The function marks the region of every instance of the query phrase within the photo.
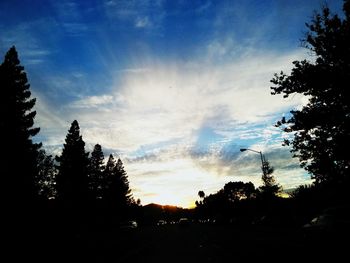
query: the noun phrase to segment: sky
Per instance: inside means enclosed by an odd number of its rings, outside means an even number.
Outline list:
[[[207,195],[216,192],[230,181],[252,181],[256,187],[262,185],[260,155],[251,151],[239,152],[239,148],[247,148],[262,152],[275,169],[274,175],[278,183],[287,189],[311,182],[309,174],[299,167],[298,159],[293,158],[288,148],[281,145],[285,135],[273,125],[283,116],[288,117],[291,109],[300,109],[308,99],[297,94],[285,100],[280,96],[270,94],[271,80],[277,71],[291,72],[293,60],[312,59],[311,54],[300,44],[307,31],[304,23],[310,21],[315,10],[319,10],[326,3],[336,14],[341,12],[342,1],[300,0],[263,1],[253,0],[205,0],[201,1],[171,0],[87,0],[83,1],[73,0],[0,0],[0,52],[3,56],[10,47],[15,45],[31,86],[32,96],[37,99],[35,125],[42,129],[34,140],[42,142],[47,152],[55,155],[60,153],[68,130],[73,120],[78,120],[87,151],[91,152],[95,144],[101,144],[106,158],[111,153],[123,160],[134,198],[140,198],[142,204],[154,203],[191,207],[198,198],[198,191],[203,190]]]

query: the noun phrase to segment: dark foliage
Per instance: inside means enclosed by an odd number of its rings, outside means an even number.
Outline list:
[[[104,174],[105,179],[105,187],[103,195],[103,199],[107,201],[111,205],[120,209],[124,209],[134,203],[129,186],[129,184],[126,171],[125,170],[122,162],[119,158],[116,163],[112,153],[107,162]]]
[[[276,183],[275,177],[272,175],[274,171],[274,169],[266,159],[264,158],[262,170],[263,172],[262,178],[263,184],[259,189],[259,197],[261,197],[265,199],[270,199],[276,197],[278,193],[280,193],[282,189],[280,185]]]
[[[224,192],[225,196],[229,202],[236,202],[240,200],[247,199],[249,199],[255,197],[256,191],[255,187],[254,187],[253,183],[250,182],[246,183],[240,181],[238,182],[230,182],[224,185]]]
[[[337,184],[349,181],[350,152],[347,143],[350,139],[350,99],[349,95],[350,75],[350,1],[344,1],[344,19],[336,15],[332,15],[327,7],[323,8],[322,12],[315,15],[311,23],[306,25],[309,30],[304,41],[304,46],[309,49],[314,56],[315,61],[293,61],[294,67],[290,75],[286,75],[282,72],[274,77],[271,81],[274,85],[271,89],[273,95],[282,93],[285,98],[296,93],[308,96],[309,102],[300,110],[293,110],[289,119],[284,118],[275,125],[295,137],[291,140],[286,140],[284,145],[291,145],[294,156],[299,158],[302,167],[312,174],[315,183]]]
[[[91,192],[89,191],[88,172],[88,154],[85,150],[85,144],[80,133],[79,123],[75,119],[72,123],[65,140],[61,156],[55,158],[58,163],[58,173],[56,178],[57,188],[57,199],[73,204],[81,204],[91,199]]]
[[[38,161],[38,174],[36,178],[36,183],[38,186],[38,193],[41,198],[46,199],[51,199],[55,198],[56,194],[56,188],[55,184],[57,171],[54,163],[54,159],[51,155],[47,155],[45,151],[44,150],[40,150],[38,156],[37,163]]]
[[[199,191],[201,200],[196,202],[196,208],[197,216],[201,220],[205,219],[206,220],[210,219],[217,221],[228,222],[236,218],[246,216],[251,212],[247,211],[252,208],[252,200],[255,200],[257,192],[252,182],[245,183],[240,181],[238,182],[229,182],[221,189],[217,193],[208,195],[209,196],[204,196],[200,193],[204,191]]]
[[[42,144],[33,143],[32,138],[39,132],[39,128],[33,128],[36,112],[32,110],[35,104],[35,99],[31,98],[30,86],[23,66],[21,66],[16,49],[13,47],[6,53],[4,61],[0,66],[0,87],[3,99],[0,104],[0,136],[2,139],[2,150],[0,154],[1,180],[1,193],[5,198],[6,202],[29,202],[37,197],[37,190],[35,184],[35,178],[37,174],[37,162],[38,151]]]
[[[198,193],[198,195],[200,199],[199,201],[195,201],[195,205],[198,207],[203,204],[203,201],[205,197],[205,195],[204,191],[200,190]]]
[[[89,181],[90,187],[93,197],[97,199],[101,199],[103,194],[104,186],[104,173],[105,167],[103,163],[104,161],[104,154],[103,154],[101,145],[97,144],[96,143],[89,159]]]

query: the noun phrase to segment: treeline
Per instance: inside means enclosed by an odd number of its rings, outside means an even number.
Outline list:
[[[103,151],[101,145],[97,144],[95,145],[91,154],[85,150],[85,144],[80,133],[80,128],[78,123],[75,119],[71,125],[65,140],[61,155],[54,158],[50,155],[46,155],[44,150],[39,150],[38,167],[38,175],[35,181],[38,188],[38,194],[43,199],[55,199],[61,202],[75,204],[73,203],[82,204],[85,202],[98,201],[107,203],[111,206],[122,208],[132,205],[136,203],[131,193],[129,186],[128,178],[122,162],[120,158],[116,160],[112,154],[110,154],[106,163]]]
[[[30,88],[24,68],[20,63],[16,49],[12,46],[6,54],[3,62],[0,66],[0,81],[2,96],[2,103],[0,103],[0,133],[3,149],[0,154],[1,184],[1,195],[4,202],[3,213],[10,223],[16,226],[16,219],[34,223],[41,215],[48,220],[56,221],[63,226],[75,221],[81,223],[87,220],[92,221],[101,216],[106,220],[125,220],[136,215],[140,200],[135,201],[132,195],[127,176],[122,160],[110,154],[106,163],[101,144],[96,144],[91,154],[85,150],[85,143],[80,133],[79,123],[74,119],[66,136],[61,155],[54,157],[46,153],[41,144],[33,142],[33,137],[38,134],[40,128],[34,126],[34,120],[36,113],[33,109],[36,101],[31,95]],[[64,220],[58,222],[58,218],[71,218],[70,223]]]
[[[274,219],[276,224],[278,222],[277,215],[281,216],[281,208],[285,203],[285,199],[280,196],[281,192],[281,188],[276,184],[273,185],[275,191],[271,191],[271,185],[268,190],[266,184],[258,188],[256,188],[252,182],[247,182],[237,181],[235,182],[230,182],[225,184],[223,188],[216,192],[207,196],[202,190],[198,192],[199,199],[196,203],[196,219],[202,222],[225,224],[229,223],[236,224],[246,224],[250,225],[258,222],[264,217],[269,220]],[[261,223],[267,223],[267,221]]]
[[[230,224],[238,226],[278,226],[299,228],[324,212],[327,208],[334,208],[342,210],[344,206],[348,207],[348,199],[345,192],[337,192],[324,185],[317,184],[301,185],[295,189],[288,193],[277,191],[273,194],[264,192],[265,187],[263,186],[256,188],[252,182],[235,181],[227,183],[215,193],[207,195],[202,190],[198,192],[198,200],[195,202],[196,206],[192,215],[195,220],[202,223],[225,224]]]

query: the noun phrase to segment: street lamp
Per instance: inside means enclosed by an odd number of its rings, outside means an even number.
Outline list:
[[[265,158],[261,151],[257,151],[252,149],[245,148],[241,148],[240,151],[242,152],[247,151],[251,151],[257,153],[259,153],[261,158],[262,168],[263,173],[265,176],[265,168],[264,170],[265,164]]]

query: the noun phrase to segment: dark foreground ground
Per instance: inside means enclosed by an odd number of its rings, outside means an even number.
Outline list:
[[[148,226],[131,229],[109,228],[108,230],[101,228],[80,227],[69,232],[61,231],[54,233],[48,231],[35,236],[35,233],[17,237],[13,242],[15,250],[11,255],[11,259],[5,262],[24,262],[28,260],[32,262],[150,262],[237,262],[238,260],[271,262],[292,261],[324,261],[328,259],[332,262],[343,262],[348,256],[350,247],[347,234],[342,235],[319,232],[315,233],[307,233],[301,229],[289,227],[252,226],[215,225],[191,224],[186,226],[180,225]]]

